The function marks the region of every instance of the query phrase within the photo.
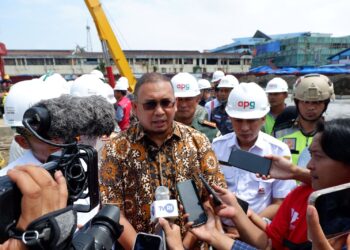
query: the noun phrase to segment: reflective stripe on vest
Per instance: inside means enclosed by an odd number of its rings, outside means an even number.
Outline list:
[[[270,135],[272,134],[273,127],[275,123],[275,119],[269,112],[266,116],[266,118],[264,128],[264,132]]]
[[[312,142],[313,138],[313,136],[308,137],[304,136],[300,130],[297,130],[297,131],[279,138],[278,139],[287,144],[290,149],[292,156],[292,160],[293,164],[297,164],[300,153],[302,152],[304,148],[309,146]]]

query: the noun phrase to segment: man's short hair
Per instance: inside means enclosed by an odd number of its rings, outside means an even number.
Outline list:
[[[169,78],[164,75],[163,75],[159,73],[153,72],[151,73],[145,73],[137,82],[135,86],[134,93],[134,100],[137,100],[138,98],[138,92],[141,86],[146,83],[154,83],[164,81],[164,82],[168,82],[172,88],[173,90],[173,87],[171,83]]]

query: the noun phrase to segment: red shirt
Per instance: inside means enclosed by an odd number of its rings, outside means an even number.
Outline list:
[[[287,240],[292,243],[297,244],[307,242],[307,224],[306,213],[308,202],[309,195],[313,192],[312,188],[307,185],[302,185],[293,190],[285,199],[281,205],[271,224],[266,228],[266,232],[269,238],[271,238],[273,247],[275,249],[290,249],[283,246],[283,241]]]

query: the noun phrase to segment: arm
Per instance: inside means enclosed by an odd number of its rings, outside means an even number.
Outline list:
[[[242,209],[238,203],[234,194],[228,190],[221,188],[217,186],[213,186],[216,192],[218,193],[224,204],[216,208],[216,214],[222,217],[231,218],[234,222],[240,234],[241,239],[246,242],[258,248],[263,249],[267,248],[268,242],[268,238],[265,232],[255,225],[248,217]]]
[[[280,206],[280,205],[283,201],[283,199],[279,198],[273,198],[272,203],[263,210],[260,214],[261,217],[265,217],[270,219],[271,220],[277,212]]]
[[[281,156],[271,155],[265,157],[273,160],[272,161],[272,162],[269,176],[259,176],[265,179],[272,178],[284,180],[294,179],[302,182],[306,184],[311,184],[311,179],[310,172],[309,170],[305,168],[301,168],[293,164],[288,160]]]
[[[25,230],[32,221],[50,212],[66,207],[68,195],[67,187],[65,179],[60,171],[56,171],[54,180],[49,173],[44,169],[36,166],[27,165],[25,166],[21,166],[8,171],[8,176],[17,186],[23,195],[21,203],[21,214],[16,227],[20,229]],[[0,246],[0,249],[26,249],[25,245],[21,241],[14,239],[10,239]]]
[[[116,118],[117,122],[119,122],[123,119],[124,115],[123,109],[119,106],[117,106],[116,113]]]

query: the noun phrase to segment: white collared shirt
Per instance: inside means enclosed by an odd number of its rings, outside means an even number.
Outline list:
[[[221,165],[221,168],[224,174],[227,183],[228,189],[236,194],[240,198],[248,202],[251,209],[257,213],[261,212],[272,203],[272,198],[285,198],[289,192],[296,187],[296,181],[292,180],[278,180],[274,179],[264,180],[256,177],[255,174],[250,172],[233,167],[225,166]],[[260,131],[256,142],[248,151],[257,155],[263,156],[270,155],[286,156],[291,159],[290,151],[287,145],[273,137]],[[235,132],[213,139],[212,147],[218,159],[219,160],[227,162],[231,152],[235,148],[240,149]]]
[[[10,163],[5,167],[0,170],[0,176],[2,176],[7,175],[7,171],[14,168],[15,167],[20,165],[29,164],[37,165],[39,166],[43,164],[33,155],[31,150],[27,150],[22,156],[16,160]]]

